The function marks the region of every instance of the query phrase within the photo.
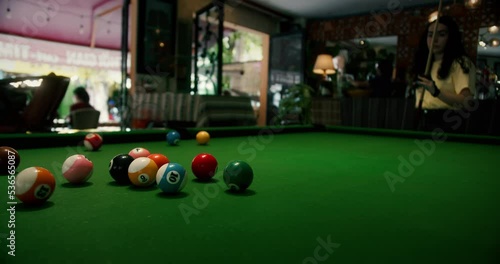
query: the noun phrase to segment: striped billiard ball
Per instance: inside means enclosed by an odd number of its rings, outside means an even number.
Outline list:
[[[15,193],[17,198],[21,201],[26,204],[33,205],[38,205],[42,204],[48,200],[54,192],[56,183],[54,175],[49,171],[42,167],[30,167],[23,170],[16,176],[15,181]]]
[[[86,182],[92,176],[93,170],[93,163],[83,155],[79,154],[75,154],[67,158],[63,164],[62,170],[63,176],[69,182],[75,184],[80,184]]]
[[[84,145],[87,150],[92,151],[96,151],[100,149],[103,143],[103,139],[99,134],[95,133],[90,133],[86,135],[84,139]]]
[[[161,167],[158,171],[156,175],[156,182],[158,187],[165,193],[172,194],[179,193],[185,186],[187,182],[187,176],[185,168],[181,165],[177,163],[167,163]]]
[[[158,171],[158,168],[155,162],[149,158],[145,157],[140,157],[135,159],[129,166],[128,171],[128,175],[130,180],[133,185],[140,187],[147,187],[151,185],[155,182],[155,177]]]

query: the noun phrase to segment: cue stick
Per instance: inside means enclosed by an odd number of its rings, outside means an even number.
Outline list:
[[[121,131],[125,131],[129,124],[126,119],[131,112],[127,112],[127,104],[128,106],[127,97],[127,92],[126,83],[128,75],[127,72],[127,64],[128,42],[128,33],[129,29],[128,24],[129,10],[130,0],[124,0],[122,8],[122,23],[121,27],[122,31],[121,38],[121,81],[120,94],[121,100],[120,119],[120,127]]]
[[[438,23],[442,8],[442,0],[440,0],[439,3],[437,15],[432,36],[431,47],[430,45],[424,76],[426,77],[430,75],[430,70],[432,55],[436,33],[438,25]],[[427,89],[423,88],[423,90],[419,99],[419,101],[418,108],[416,112],[417,116],[417,123],[416,121],[417,130],[419,130],[421,123],[422,117],[421,119],[422,113],[422,107],[424,95]]]

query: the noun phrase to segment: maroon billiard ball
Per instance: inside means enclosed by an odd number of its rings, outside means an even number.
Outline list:
[[[91,151],[95,151],[99,149],[102,145],[103,144],[103,140],[101,136],[99,134],[95,133],[91,133],[87,134],[84,140],[84,145],[87,150]]]
[[[1,148],[0,146],[0,175],[1,175],[15,174],[15,171],[19,165],[21,160],[19,153],[14,148],[6,146],[2,146]]]
[[[201,153],[196,156],[192,161],[191,168],[194,175],[199,179],[204,181],[209,180],[214,177],[217,171],[218,165],[218,163],[216,159],[213,155],[206,153]]]

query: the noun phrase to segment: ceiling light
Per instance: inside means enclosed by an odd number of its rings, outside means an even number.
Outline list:
[[[465,2],[465,6],[470,9],[474,9],[478,8],[481,4],[481,0],[466,0]]]
[[[494,39],[491,39],[490,44],[492,47],[498,47],[500,44],[500,40],[496,38],[492,38]]]
[[[494,26],[489,27],[488,30],[489,33],[494,34],[498,33],[499,29],[498,27],[494,25]]]

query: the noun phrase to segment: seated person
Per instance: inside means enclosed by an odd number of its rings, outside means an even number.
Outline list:
[[[74,90],[73,95],[73,102],[74,102],[70,107],[70,113],[68,117],[69,121],[69,124],[72,125],[71,116],[72,113],[77,110],[82,109],[94,109],[94,107],[89,103],[90,99],[89,95],[84,87],[78,87]]]
[[[357,81],[353,80],[349,82],[356,88],[367,88],[372,90],[371,97],[390,97],[392,94],[392,78],[393,66],[391,61],[387,60],[383,60],[375,64],[376,73],[375,77],[367,81]]]

